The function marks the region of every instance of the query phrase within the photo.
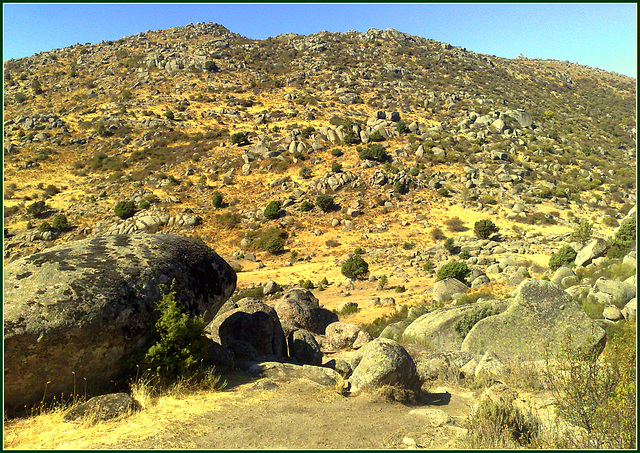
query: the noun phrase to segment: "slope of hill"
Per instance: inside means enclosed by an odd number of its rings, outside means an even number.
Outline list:
[[[340,279],[339,264],[357,246],[363,247],[372,263],[372,274],[393,276],[389,288],[409,281],[397,268],[413,267],[413,296],[434,281],[421,267],[435,257],[442,235],[463,236],[477,219],[492,218],[505,237],[526,242],[528,259],[543,265],[555,246],[546,246],[540,237],[568,232],[580,218],[596,222],[596,234],[608,236],[635,201],[635,79],[567,62],[502,58],[485,55],[394,30],[336,33],[322,32],[307,36],[288,34],[257,41],[234,34],[219,24],[198,24],[159,31],[149,31],[115,41],[71,46],[4,63],[5,262],[56,243],[109,232],[162,231],[199,237],[241,268],[240,285],[278,278],[284,283],[325,275],[332,281]],[[283,252],[273,254],[263,250],[268,233],[287,237]],[[135,202],[136,215],[126,221],[114,215],[114,204],[126,200]],[[263,213],[269,201],[279,201],[284,211],[277,219],[266,219]],[[320,195],[333,197],[333,206],[305,211]],[[447,220],[461,218],[461,225],[441,234]],[[58,214],[65,214],[67,225],[51,225]],[[222,194],[222,206],[211,206],[214,192]]]

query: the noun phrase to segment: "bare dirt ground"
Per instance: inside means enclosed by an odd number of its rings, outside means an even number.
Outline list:
[[[62,423],[62,412],[6,422],[4,436],[5,448],[96,449],[345,449],[452,448],[450,442],[465,431],[460,427],[471,408],[474,392],[452,387],[440,387],[422,395],[417,403],[409,405],[387,400],[378,394],[364,393],[357,396],[343,396],[336,389],[300,379],[287,381],[253,380],[237,375],[228,377],[228,387],[222,392],[199,393],[176,398],[165,398],[148,408],[121,420],[102,422],[89,426],[78,423]],[[410,413],[413,409],[442,408],[454,421],[442,426],[432,426],[424,415]]]

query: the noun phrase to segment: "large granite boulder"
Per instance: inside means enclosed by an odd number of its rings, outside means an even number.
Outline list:
[[[394,340],[378,338],[368,343],[360,349],[354,370],[349,380],[352,392],[368,387],[377,387],[385,385],[396,386],[411,390],[418,390],[420,386],[420,381],[414,361],[405,349]]]
[[[486,310],[496,313],[503,312],[508,304],[504,301],[497,300],[493,301],[488,301],[477,304],[445,307],[423,315],[418,318],[406,327],[402,336],[402,343],[413,343],[426,345],[434,351],[440,352],[453,351],[459,351],[461,347],[464,337],[456,329],[456,325],[464,316],[476,311],[480,308],[486,308]]]
[[[468,288],[466,284],[454,278],[450,277],[445,279],[438,281],[434,284],[433,291],[433,299],[438,302],[444,302],[450,300],[454,294],[465,293]]]
[[[586,266],[592,262],[595,259],[603,255],[606,250],[608,245],[606,241],[599,238],[594,239],[578,252],[575,261],[575,266]]]
[[[207,336],[219,343],[232,349],[235,342],[245,342],[254,347],[259,356],[287,357],[287,349],[285,336],[276,312],[273,308],[254,298],[244,298],[234,303],[225,304],[229,309],[218,315],[205,329]]]
[[[321,307],[318,300],[311,291],[300,288],[294,288],[287,291],[280,300],[278,300],[274,306],[283,328],[286,336],[297,329],[304,329],[314,333],[324,335],[327,326],[332,323],[338,321],[338,316],[334,313]]]
[[[326,339],[329,347],[335,350],[350,348],[357,349],[374,339],[371,335],[360,327],[356,325],[342,322],[335,322],[327,326],[326,331]]]
[[[492,351],[501,359],[543,360],[546,352],[559,350],[564,347],[577,348],[598,348],[604,345],[605,333],[566,292],[552,282],[541,280],[526,280],[517,288],[515,297],[503,313],[482,319],[470,330],[462,344],[461,350],[476,354],[484,354],[488,351]],[[567,343],[570,335],[571,341]]]
[[[630,300],[636,297],[636,285],[622,281],[611,280],[601,276],[595,283],[594,288],[601,292],[611,296],[611,302],[619,308],[623,308]]]
[[[22,406],[40,402],[46,392],[47,397],[70,395],[77,389],[86,389],[89,395],[113,391],[113,385],[126,371],[125,357],[146,344],[154,316],[154,309],[163,289],[173,285],[177,304],[187,313],[203,316],[208,323],[236,288],[236,274],[224,260],[202,242],[190,238],[168,235],[141,234],[104,236],[67,243],[15,261],[5,266],[4,283],[4,408],[9,411]]]

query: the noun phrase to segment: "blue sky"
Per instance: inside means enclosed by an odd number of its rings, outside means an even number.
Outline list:
[[[3,59],[20,58],[40,52],[72,45],[114,40],[148,30],[156,30],[200,22],[218,22],[234,32],[253,39],[261,39],[290,32],[306,35],[323,30],[341,32],[350,30],[365,31],[369,28],[392,28],[408,33],[466,48],[475,52],[509,58],[522,54],[526,57],[566,60],[635,77],[637,72],[637,5],[633,3],[605,4],[397,4],[366,3],[326,4],[203,4],[5,4],[3,8]]]

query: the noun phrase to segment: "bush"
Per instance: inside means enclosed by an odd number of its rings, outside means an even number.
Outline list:
[[[466,284],[467,283],[467,279],[471,272],[466,263],[458,261],[454,261],[446,264],[440,267],[437,272],[437,281],[443,280],[447,278],[454,278]]]
[[[389,157],[382,145],[374,144],[366,148],[359,150],[359,158],[362,160],[371,160],[379,162],[386,162],[389,158]]]
[[[438,241],[444,239],[446,237],[442,230],[438,227],[431,229],[430,235],[431,237],[434,241]]]
[[[324,212],[329,212],[333,209],[334,203],[334,198],[328,195],[321,194],[323,195],[318,195],[316,199],[316,205]]]
[[[314,203],[308,200],[304,200],[300,205],[300,210],[303,212],[307,212],[313,209],[314,207]]]
[[[624,257],[633,247],[636,241],[636,218],[634,217],[623,222],[616,233],[615,237],[611,244],[608,248],[606,254],[607,257],[612,259]]]
[[[331,171],[334,173],[338,173],[342,172],[342,166],[341,164],[337,162],[333,162],[332,165]]]
[[[231,137],[231,142],[232,144],[236,144],[240,146],[243,146],[249,144],[248,137],[248,132],[240,132],[233,134]]]
[[[219,70],[218,66],[213,61],[209,60],[207,60],[204,65],[204,70],[205,70],[209,72],[218,72]]]
[[[43,232],[48,232],[52,230],[52,226],[46,221],[44,221],[38,228],[39,231],[45,233]]]
[[[310,179],[312,175],[312,171],[310,167],[306,167],[306,166],[301,168],[299,173],[302,178],[305,179]]]
[[[344,262],[341,268],[341,273],[347,277],[354,279],[361,278],[367,275],[369,271],[368,264],[359,254],[355,254]]]
[[[167,109],[164,113],[165,118],[166,118],[169,120],[174,120],[175,117],[173,112],[172,110],[167,108]]]
[[[288,236],[287,232],[277,227],[274,227],[267,230],[262,230],[254,231],[249,234],[250,238],[255,239],[254,243],[256,248],[267,251],[272,254],[278,254],[284,249],[285,241]]]
[[[221,193],[219,192],[214,192],[212,196],[212,206],[217,209],[221,208],[223,205],[223,197]]]
[[[53,218],[52,223],[52,227],[58,231],[62,231],[67,228],[69,224],[68,223],[67,217],[63,214],[58,214]]]
[[[491,220],[487,219],[483,219],[475,222],[474,227],[474,232],[477,237],[481,239],[485,239],[489,238],[492,234],[497,233],[499,229]]]
[[[540,423],[538,419],[530,415],[526,415],[510,401],[501,399],[495,402],[488,398],[481,401],[476,411],[471,414],[467,420],[467,425],[469,430],[468,438],[470,442],[469,448],[476,449],[515,449],[530,445],[537,440],[540,428]]]
[[[42,216],[46,211],[47,207],[44,201],[40,201],[32,203],[28,206],[26,210],[28,214],[32,215],[35,218]]]
[[[464,223],[458,216],[448,219],[444,222],[450,232],[462,232],[467,230],[467,227],[464,226]]]
[[[281,203],[278,201],[271,201],[266,207],[264,211],[264,215],[266,218],[271,220],[279,218],[281,214]]]
[[[400,134],[402,134],[410,132],[410,131],[405,122],[403,121],[399,121],[396,126],[396,131]]]
[[[337,157],[339,157],[343,155],[344,154],[342,150],[338,148],[334,148],[331,152],[332,156]]]
[[[300,287],[304,289],[310,290],[315,288],[315,286],[311,280],[310,279],[304,280],[306,279],[300,279],[299,284]]]
[[[484,306],[482,307],[475,307],[472,309],[466,311],[454,324],[454,330],[464,339],[472,328],[476,324],[481,320],[487,317],[492,316],[499,313],[492,306]]]
[[[350,145],[355,144],[360,142],[360,140],[358,136],[352,131],[347,131],[344,135],[342,141],[345,145]]]
[[[584,429],[588,435],[575,439],[570,437],[563,439],[571,448],[592,449],[636,449],[636,343],[635,326],[625,323],[620,331],[607,332],[607,346],[599,358],[599,350],[570,348],[571,338],[567,337],[567,343],[556,356],[548,358],[545,373],[549,388],[555,400],[560,418]]]
[[[406,193],[407,192],[406,187],[403,182],[399,181],[398,180],[395,184],[394,182],[394,192],[401,195]]]
[[[443,246],[449,253],[453,254],[456,248],[453,238],[450,238],[446,239],[443,245]]]
[[[428,260],[423,264],[423,271],[430,273],[432,273],[435,269],[435,265],[432,261]]]
[[[448,189],[444,187],[441,187],[437,189],[436,193],[441,196],[444,197],[448,197],[449,195],[449,191]]]
[[[573,263],[577,255],[574,249],[569,245],[565,245],[557,252],[552,255],[549,261],[549,268],[554,271],[563,266],[568,266]]]
[[[114,207],[114,214],[119,217],[123,219],[129,218],[133,215],[134,211],[134,203],[131,201],[125,201],[123,200],[116,203]]]
[[[593,223],[586,220],[579,222],[578,226],[573,230],[570,236],[570,240],[573,241],[579,242],[584,245],[591,239],[593,231]]]
[[[461,260],[466,260],[470,258],[471,256],[470,252],[466,250],[464,250],[458,255]]]
[[[175,292],[172,287],[170,291],[163,289],[163,293],[156,307],[156,320],[153,327],[151,344],[144,356],[143,363],[146,368],[166,382],[170,382],[193,371],[200,365],[205,357],[205,338],[202,333],[206,325],[202,316],[191,316],[182,312],[175,299]]]

